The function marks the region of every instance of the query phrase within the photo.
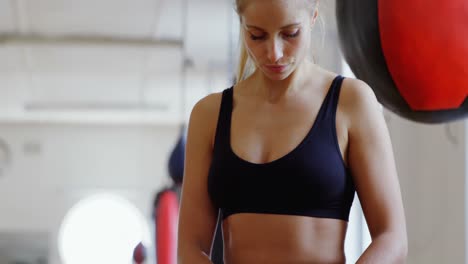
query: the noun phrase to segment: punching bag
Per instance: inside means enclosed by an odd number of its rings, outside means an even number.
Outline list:
[[[133,257],[134,263],[138,264],[142,264],[145,262],[146,258],[146,249],[144,245],[140,242],[134,249],[133,253]]]
[[[155,206],[154,215],[156,226],[156,258],[158,264],[177,264],[177,233],[178,213],[179,207],[178,196],[176,192],[170,189],[164,190],[159,193],[155,201]]]
[[[468,117],[468,38],[468,0],[446,0],[442,1],[426,0],[336,0],[336,14],[341,47],[345,58],[356,77],[363,80],[371,86],[380,102],[389,110],[405,118],[415,121],[427,123],[441,123]]]
[[[168,163],[168,169],[169,175],[173,181],[176,185],[180,185],[182,182],[184,169],[185,149],[186,138],[185,134],[186,134],[184,125],[182,126],[180,134],[177,142],[171,153]]]
[[[180,189],[183,179],[185,155],[186,133],[185,126],[182,126],[178,140],[170,155],[168,162],[168,169],[169,175],[173,182],[172,186],[161,191],[157,195],[154,203],[154,207],[156,228],[156,252],[158,264],[173,264],[177,263],[176,254],[176,247],[178,216],[178,211],[180,195]],[[218,224],[215,233],[212,250],[211,259],[214,264],[223,264],[223,244],[222,237],[221,220],[218,218]]]

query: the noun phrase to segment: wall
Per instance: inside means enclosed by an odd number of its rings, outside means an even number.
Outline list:
[[[50,234],[51,263],[59,263],[56,247],[56,239],[61,221],[68,209],[82,197],[102,190],[111,191],[124,196],[135,205],[151,223],[151,207],[155,193],[168,183],[167,164],[168,155],[176,141],[179,133],[179,126],[126,126],[112,125],[106,126],[90,125],[0,124],[0,137],[6,139],[12,150],[12,165],[0,180],[0,231],[17,232],[45,232]]]
[[[466,134],[467,121],[460,121],[442,125],[432,125],[415,123],[387,113],[388,124],[392,140],[406,214],[409,242],[409,254],[408,263],[418,264],[423,263],[465,263],[465,231],[466,227],[465,182],[467,174],[466,164],[467,159]]]

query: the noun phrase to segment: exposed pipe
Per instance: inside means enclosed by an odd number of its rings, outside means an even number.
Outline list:
[[[145,100],[148,81],[149,77],[152,73],[148,71],[151,59],[151,51],[147,50],[148,51],[145,51],[142,59],[143,63],[143,67],[142,71],[140,88],[139,89],[139,93],[138,97],[141,104],[144,104],[146,100]],[[157,32],[158,24],[162,7],[163,0],[155,0],[154,19],[152,25],[151,23],[150,37],[152,37],[156,38],[157,36]]]
[[[232,5],[228,5],[228,27],[227,31],[228,35],[228,58],[227,75],[230,81],[229,85],[234,85],[235,83],[235,76],[236,74],[234,68],[234,52],[233,41],[233,37],[234,31],[233,33],[234,21],[234,14]]]
[[[182,37],[183,41],[182,50],[182,55],[181,86],[181,122],[183,127],[187,122],[186,111],[187,111],[186,106],[187,102],[187,71],[188,67],[192,64],[188,57],[186,41],[187,37],[188,19],[187,20],[188,12],[188,0],[182,0]]]
[[[14,15],[14,20],[16,24],[16,30],[22,34],[27,34],[25,33],[29,32],[30,25],[26,12],[25,2],[22,0],[11,0],[11,5],[13,10],[12,14]]]

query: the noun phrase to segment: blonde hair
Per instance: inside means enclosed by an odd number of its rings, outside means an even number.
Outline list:
[[[242,33],[243,29],[242,25],[241,16],[247,4],[248,0],[235,0],[235,10],[239,17],[240,25],[240,36],[239,40],[240,44],[240,52],[239,57],[236,74],[236,81],[237,83],[243,80],[255,70],[255,65],[251,61],[246,49]],[[316,8],[319,0],[305,0],[304,5],[312,11]]]

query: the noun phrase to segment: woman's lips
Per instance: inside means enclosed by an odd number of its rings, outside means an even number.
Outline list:
[[[284,71],[286,69],[287,65],[265,65],[266,68],[270,71],[276,73],[280,73]]]

